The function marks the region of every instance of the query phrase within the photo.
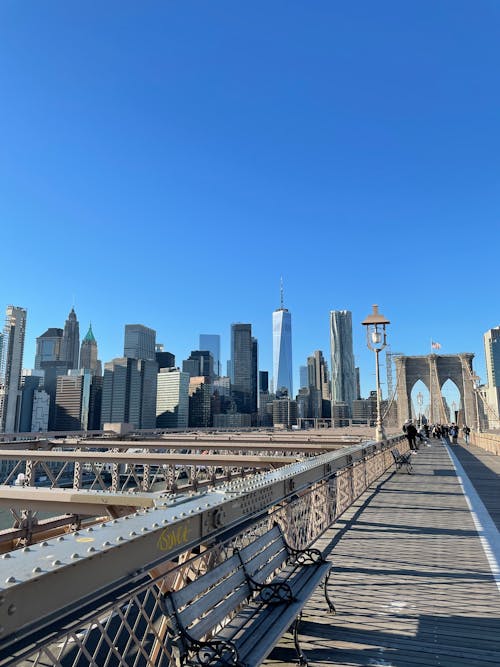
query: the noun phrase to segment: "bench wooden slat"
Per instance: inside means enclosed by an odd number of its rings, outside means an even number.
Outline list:
[[[276,570],[281,567],[288,557],[288,551],[283,549],[273,556],[272,560],[262,562],[250,564],[253,565],[257,565],[261,567],[251,567],[251,569],[247,569],[247,571],[253,579],[259,583],[264,583],[274,572]]]
[[[240,569],[234,572],[228,577],[220,581],[210,590],[188,604],[178,615],[182,623],[187,627],[189,626],[206,610],[218,609],[218,605],[225,599],[231,596],[233,592],[240,591],[241,595],[248,597],[250,591],[242,566]],[[174,600],[176,598],[174,593]]]
[[[249,590],[246,582],[245,585],[240,587],[232,593],[216,607],[209,610],[207,614],[196,623],[189,628],[190,635],[198,640],[205,636],[211,629],[218,625],[237,607],[249,597]]]
[[[183,588],[175,592],[175,595],[178,607],[183,607],[194,599],[198,597],[214,585],[220,580],[226,577],[232,572],[240,568],[241,564],[239,557],[235,555],[224,561],[208,572],[188,584]]]
[[[274,525],[273,528],[268,531],[263,535],[259,536],[256,540],[245,546],[240,549],[240,555],[244,562],[251,560],[257,553],[267,547],[271,543],[275,542],[277,540],[283,540],[281,531],[278,525]]]

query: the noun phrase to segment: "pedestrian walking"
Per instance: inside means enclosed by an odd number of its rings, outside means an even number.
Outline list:
[[[466,425],[464,425],[462,429],[463,436],[466,444],[469,444],[470,428]]]

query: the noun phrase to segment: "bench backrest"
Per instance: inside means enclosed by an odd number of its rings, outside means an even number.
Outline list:
[[[392,454],[395,460],[399,459],[400,457],[401,456],[399,451],[398,448],[393,448],[391,451]]]
[[[178,591],[170,593],[164,597],[165,612],[169,617],[169,625],[172,635],[181,635],[181,628],[196,640],[201,640],[214,628],[218,626],[243,603],[253,595],[253,590],[248,581],[248,577],[259,583],[263,583],[288,560],[289,553],[280,528],[276,524],[272,529],[241,549],[227,560]]]
[[[273,528],[239,551],[240,555],[244,565],[246,573],[257,583],[261,584],[271,577],[276,570],[280,569],[289,557],[289,553],[282,532],[277,524]]]
[[[252,594],[242,565],[238,556],[234,555],[213,569],[178,591],[169,593],[164,600],[171,628],[176,635],[181,628],[175,626],[181,625],[193,639],[199,640],[204,637]]]

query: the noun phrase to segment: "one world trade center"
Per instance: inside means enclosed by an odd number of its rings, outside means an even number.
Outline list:
[[[278,396],[287,393],[289,398],[293,399],[292,359],[291,313],[284,307],[283,298],[283,283],[281,280],[281,302],[280,307],[273,312],[273,370],[274,390]]]

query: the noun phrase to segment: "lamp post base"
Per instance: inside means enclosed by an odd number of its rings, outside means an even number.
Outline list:
[[[376,436],[375,438],[377,442],[382,442],[386,440],[387,439],[385,431],[382,425],[378,424],[376,427],[376,431],[375,432]]]

